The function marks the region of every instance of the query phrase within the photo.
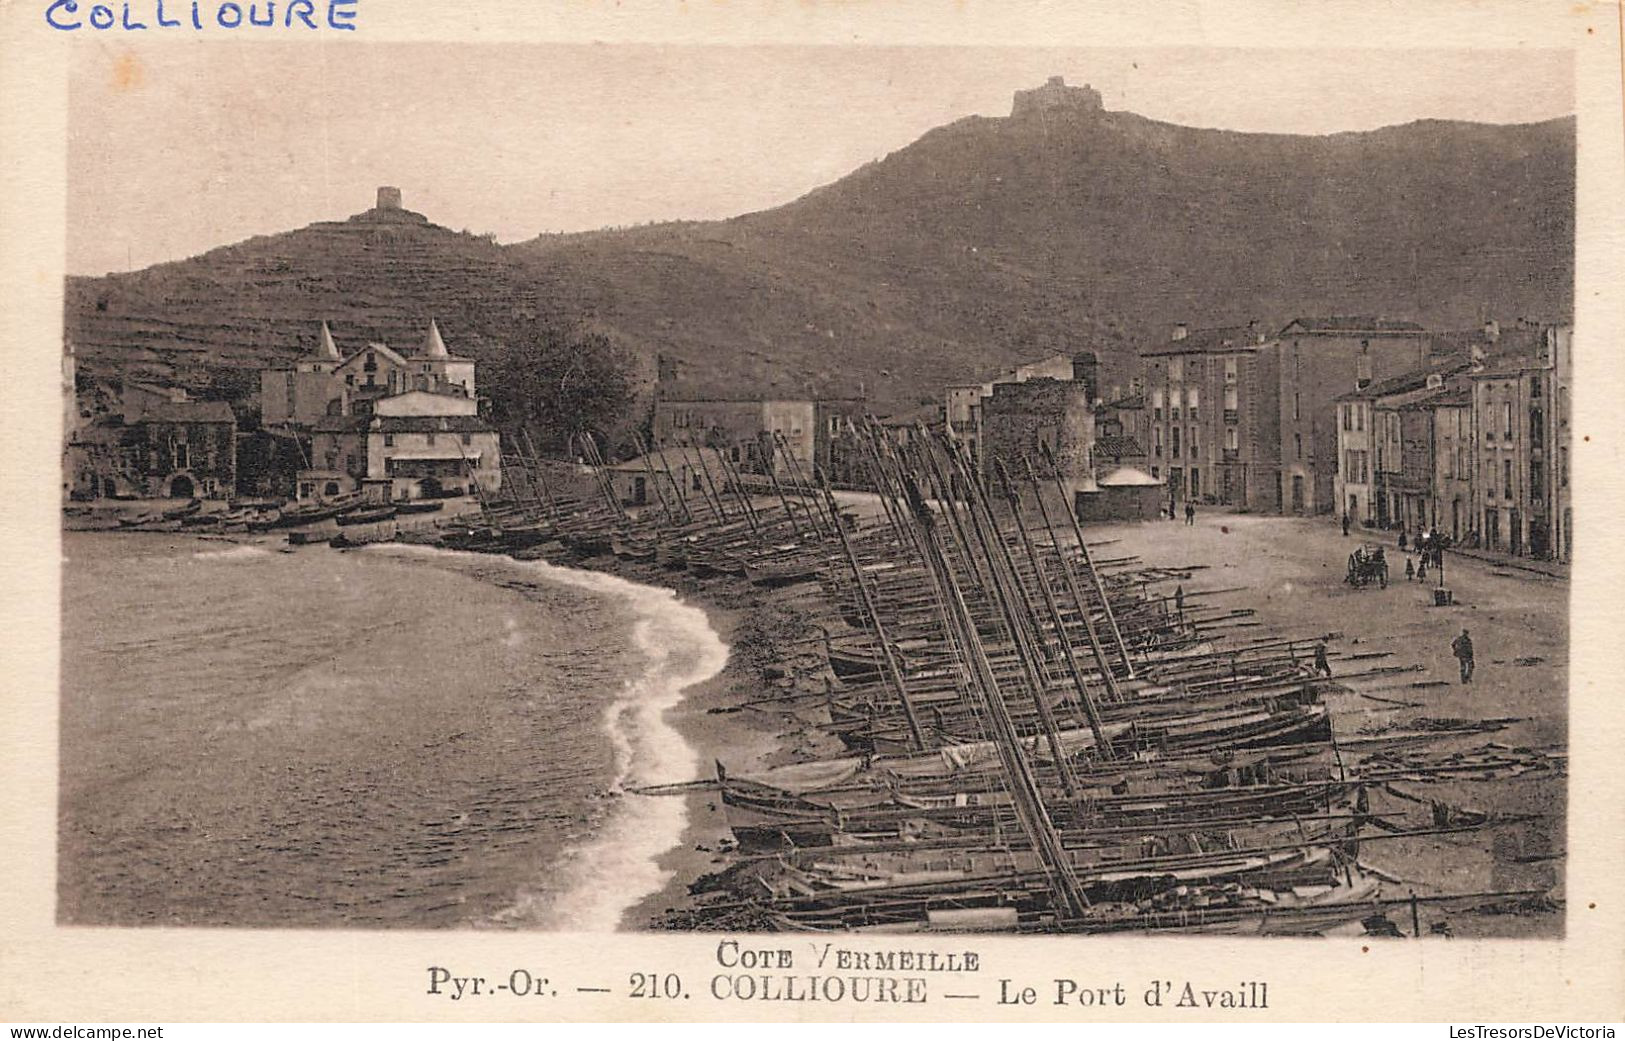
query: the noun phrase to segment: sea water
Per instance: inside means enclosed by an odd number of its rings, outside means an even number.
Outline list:
[[[281,926],[565,928],[602,931],[627,926],[626,911],[667,881],[657,859],[680,841],[686,821],[684,800],[629,794],[634,785],[691,779],[699,770],[693,752],[664,718],[688,686],[721,670],[727,652],[700,611],[665,590],[537,562],[405,546],[379,546],[356,552],[216,542],[177,536],[77,533],[64,540],[58,915],[63,923]]]

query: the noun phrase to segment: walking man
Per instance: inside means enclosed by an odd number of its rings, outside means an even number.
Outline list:
[[[1407,556],[1406,560],[1405,573],[1406,580],[1409,582],[1415,577],[1415,569],[1411,560]]]
[[[1406,530],[1402,528],[1399,535],[1398,542],[1398,547],[1403,551],[1408,549],[1408,535]]]
[[[1185,596],[1182,584],[1178,584],[1174,596],[1176,606],[1176,610],[1182,621],[1184,614],[1184,600]]]
[[[1185,516],[1187,525],[1190,526],[1194,524],[1194,519],[1196,512],[1195,504],[1187,500],[1185,507]]]
[[[1324,642],[1319,642],[1316,647],[1315,651],[1314,670],[1316,675],[1330,677],[1332,672],[1328,659],[1326,646]]]
[[[1350,516],[1346,511],[1342,516],[1341,526],[1342,528],[1342,535],[1347,538],[1350,528]]]
[[[1460,670],[1460,680],[1462,684],[1470,683],[1474,669],[1474,649],[1468,630],[1464,628],[1459,636],[1453,641],[1451,646],[1453,655],[1458,659]]]

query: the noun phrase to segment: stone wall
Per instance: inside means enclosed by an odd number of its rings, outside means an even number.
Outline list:
[[[1095,439],[1094,416],[1086,386],[1081,382],[1049,379],[1035,379],[1020,383],[996,385],[992,396],[984,403],[983,434],[983,457],[986,474],[992,477],[995,460],[1002,460],[1013,476],[1025,473],[1023,459],[1030,459],[1041,477],[1050,475],[1040,445],[1047,445],[1058,461],[1065,481],[1072,490],[1092,486],[1094,477],[1091,450]]]

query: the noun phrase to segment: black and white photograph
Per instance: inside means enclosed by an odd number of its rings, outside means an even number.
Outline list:
[[[624,1022],[722,1034],[818,1024],[967,1033],[980,1023],[1265,1040],[1316,1022],[1328,1041],[1370,1032],[1465,1041],[1608,1041],[1625,1021],[1625,788],[1620,784],[1619,401],[1625,393],[1625,7],[1550,0],[1064,2],[727,0],[22,0],[0,5],[0,337],[9,373],[0,383],[0,662],[0,1019],[13,1036],[173,1041],[299,1028],[399,1037]]]
[[[1081,48],[207,42],[153,45],[75,39],[68,84],[66,273],[61,351],[61,650],[55,918],[60,926],[509,931],[1357,937],[1426,943],[1564,937],[1569,803],[1569,571],[1591,548],[1575,538],[1576,67],[1562,50]]]

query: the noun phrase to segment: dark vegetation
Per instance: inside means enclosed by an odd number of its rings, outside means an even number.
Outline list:
[[[375,338],[414,350],[432,314],[453,350],[492,364],[508,326],[534,323],[601,336],[633,360],[635,382],[649,384],[658,353],[676,361],[684,379],[723,382],[735,390],[866,393],[881,410],[937,396],[943,383],[1055,350],[1100,352],[1108,383],[1131,370],[1136,348],[1163,338],[1168,324],[1282,323],[1298,314],[1368,314],[1413,318],[1437,329],[1472,326],[1485,314],[1555,318],[1570,314],[1573,279],[1575,122],[1504,126],[1428,121],[1370,131],[1309,138],[1191,129],[1109,112],[1044,119],[970,118],[956,122],[789,205],[720,222],[685,223],[541,238],[510,246],[438,226],[368,213],[235,245],[131,274],[69,279],[67,325],[84,365],[201,386],[212,367],[255,368],[309,349],[324,318],[345,350]]]

